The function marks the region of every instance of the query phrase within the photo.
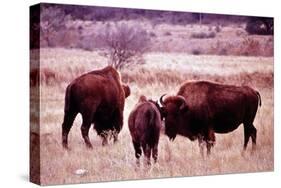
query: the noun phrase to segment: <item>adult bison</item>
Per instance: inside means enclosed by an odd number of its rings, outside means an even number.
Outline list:
[[[160,101],[167,114],[165,121],[165,133],[172,141],[178,134],[187,137],[192,141],[198,139],[202,154],[203,150],[202,143],[206,143],[207,150],[207,154],[210,154],[210,151],[215,142],[215,133],[228,133],[238,128],[238,127],[242,122],[244,126],[244,150],[246,149],[250,136],[254,148],[256,144],[256,135],[257,131],[253,124],[254,119],[259,105],[261,106],[261,101],[260,94],[256,91],[249,87],[243,86],[239,87],[230,85],[225,85],[204,81],[196,81],[192,82],[187,82],[182,85],[176,96],[166,97],[163,102],[163,96],[161,96]]]
[[[89,129],[92,123],[94,123],[94,128],[103,139],[103,146],[107,141],[107,134],[110,130],[114,132],[114,141],[117,141],[117,135],[123,127],[123,113],[125,98],[130,95],[130,88],[127,86],[122,84],[119,73],[112,67],[109,66],[100,70],[96,70],[85,74],[77,78],[68,85],[66,90],[65,99],[64,118],[62,126],[62,141],[63,147],[68,148],[68,134],[75,118],[79,112],[82,116],[82,121],[81,132],[87,147],[92,148],[92,145],[88,137]]]
[[[135,156],[137,159],[137,165],[139,165],[139,159],[143,149],[143,152],[146,158],[146,163],[150,166],[150,161],[151,153],[155,163],[157,161],[158,153],[158,145],[161,127],[161,116],[158,107],[155,102],[151,101],[152,100],[147,100],[145,96],[141,96],[138,102],[135,107],[130,114],[128,120],[128,124],[135,152]]]

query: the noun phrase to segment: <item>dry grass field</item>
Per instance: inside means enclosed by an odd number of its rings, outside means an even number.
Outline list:
[[[144,57],[145,63],[126,68],[121,71],[122,80],[130,86],[131,94],[126,100],[124,114],[124,125],[119,137],[119,142],[113,145],[112,140],[106,147],[101,145],[101,140],[91,128],[90,137],[94,150],[88,150],[85,145],[80,132],[81,116],[77,116],[69,135],[69,141],[70,151],[63,150],[61,142],[61,126],[63,119],[64,99],[65,89],[68,83],[77,76],[92,70],[106,66],[107,60],[97,52],[89,52],[81,50],[53,48],[55,49],[40,49],[41,78],[44,78],[44,70],[52,71],[56,75],[47,83],[43,81],[40,90],[40,155],[41,159],[40,166],[41,174],[40,178],[43,185],[50,184],[58,184],[120,180],[154,178],[235,173],[269,171],[274,170],[274,155],[273,98],[273,57],[211,56],[203,55],[197,56],[180,53],[147,53]],[[258,110],[254,124],[257,129],[257,148],[256,152],[251,152],[251,141],[246,152],[242,153],[244,137],[242,125],[234,132],[224,135],[216,134],[217,141],[210,157],[201,158],[197,142],[192,142],[186,138],[179,136],[171,143],[164,134],[161,134],[159,146],[159,162],[148,168],[143,166],[136,168],[133,147],[128,129],[127,121],[128,115],[141,94],[156,100],[164,93],[175,94],[182,82],[187,80],[207,80],[238,85],[249,85],[260,92],[262,100],[262,105]],[[86,170],[81,176],[75,172],[80,169]]]

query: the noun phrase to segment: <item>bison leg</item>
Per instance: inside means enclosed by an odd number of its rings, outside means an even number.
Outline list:
[[[213,144],[208,141],[207,142],[207,155],[210,155],[211,153],[211,149],[213,146]]]
[[[112,133],[113,135],[113,141],[115,144],[118,140],[118,132],[115,128]]]
[[[118,140],[118,135],[122,128],[123,124],[123,111],[120,111],[118,108],[114,113],[112,121],[113,123],[113,136],[114,142],[115,144]]]
[[[114,138],[113,142],[116,143],[118,140],[118,134],[115,133],[113,136]]]
[[[142,144],[142,147],[144,152],[146,164],[149,166],[151,165],[150,159],[151,155],[151,147],[147,144]]]
[[[204,158],[204,143],[205,143],[203,139],[203,137],[204,136],[200,135],[198,137],[198,144],[200,149],[200,153],[203,158]]]
[[[71,128],[73,124],[75,118],[77,114],[77,112],[65,112],[64,119],[62,126],[62,144],[64,148],[68,148],[68,135]]]
[[[102,138],[102,146],[104,146],[108,144],[108,131],[103,131],[100,135]]]
[[[255,150],[256,148],[256,136],[257,132],[256,128],[252,125],[251,132],[252,145],[252,149]]]
[[[211,151],[211,148],[214,146],[215,142],[215,135],[213,130],[211,129],[209,129],[206,136],[207,136],[205,141],[206,143],[207,151],[207,155],[210,155]]]
[[[257,131],[255,127],[254,128],[253,124],[244,124],[244,150],[246,150],[249,139],[251,136],[253,146],[253,150],[255,149],[256,145],[256,135]]]
[[[154,163],[158,162],[157,161],[158,155],[158,143],[154,145],[152,152],[153,160],[154,158]]]
[[[133,141],[134,150],[135,150],[136,163],[139,167],[140,164],[140,161],[139,160],[142,153],[140,143]]]
[[[93,148],[88,135],[89,134],[89,130],[91,125],[91,117],[90,119],[88,115],[83,115],[82,113],[82,117],[83,121],[82,123],[81,130],[82,136],[84,140],[87,147],[92,149]]]

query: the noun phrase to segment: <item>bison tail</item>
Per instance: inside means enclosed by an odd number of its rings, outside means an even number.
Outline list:
[[[65,99],[65,103],[64,110],[65,112],[70,111],[71,99],[71,85],[68,85],[66,89]]]
[[[153,113],[150,113],[149,124],[149,128],[153,128],[154,127],[155,119],[156,117],[154,116],[156,116],[155,113],[151,112]]]
[[[262,104],[261,100],[261,96],[259,92],[257,90],[256,93],[258,97],[259,102],[259,106],[263,105]]]
[[[159,139],[157,139],[159,132],[156,122],[157,122],[157,114],[153,111],[149,113],[148,126],[147,137],[146,139],[150,145],[154,145],[154,144],[159,141],[156,141]]]

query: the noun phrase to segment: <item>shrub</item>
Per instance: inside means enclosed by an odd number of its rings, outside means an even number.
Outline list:
[[[163,34],[166,36],[171,36],[172,35],[171,32],[167,31]]]
[[[204,33],[206,32],[201,32],[197,33],[193,33],[191,34],[191,38],[202,39],[211,38],[215,38],[216,37],[216,33],[214,32]]]
[[[273,19],[271,18],[259,18],[255,17],[248,20],[250,21],[247,22],[245,30],[251,35],[255,34],[260,35],[273,35]]]
[[[198,55],[202,54],[201,50],[199,49],[193,49],[192,52],[193,55]]]
[[[216,25],[215,30],[217,33],[221,32],[221,27],[218,25]]]
[[[107,51],[106,55],[110,58],[109,64],[117,69],[121,69],[126,66],[134,62],[141,62],[136,59],[141,59],[144,52],[147,50],[149,42],[149,37],[147,32],[143,28],[138,25],[129,26],[124,23],[119,23],[121,24],[107,25],[101,32],[100,37],[101,41],[104,45],[104,47]]]
[[[151,32],[149,33],[150,37],[156,37],[156,34],[153,32]]]

